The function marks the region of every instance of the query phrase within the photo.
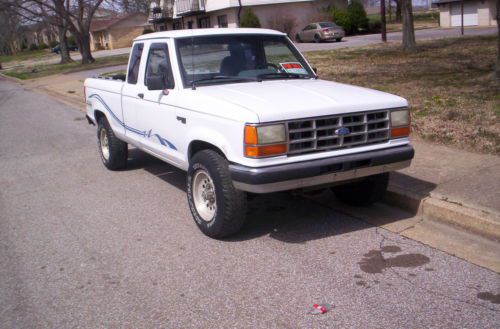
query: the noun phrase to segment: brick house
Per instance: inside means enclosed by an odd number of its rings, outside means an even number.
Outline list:
[[[103,17],[92,20],[90,28],[91,42],[91,51],[106,49],[112,49],[130,47],[132,43],[132,40],[143,33],[144,29],[151,26],[147,23],[148,16],[146,14],[138,13],[132,14],[121,14]]]
[[[346,8],[348,0],[278,0],[272,1],[266,0],[162,0],[152,2],[149,22],[154,25],[154,29],[158,31],[178,29],[239,27],[239,18],[244,9],[250,7],[257,16],[263,28],[277,28],[278,21],[291,20],[293,24],[291,35],[312,21],[317,21],[324,7],[333,6],[340,8]]]
[[[499,2],[496,0],[464,0],[464,26],[496,26],[496,6]],[[438,6],[440,14],[440,27],[456,27],[461,26],[462,18],[461,11],[461,0],[435,0],[434,3]]]

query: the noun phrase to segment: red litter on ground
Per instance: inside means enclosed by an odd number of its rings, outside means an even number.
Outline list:
[[[332,308],[328,306],[330,305],[326,305],[314,304],[313,307],[313,311],[312,309],[309,313],[313,315],[323,314],[327,312]]]

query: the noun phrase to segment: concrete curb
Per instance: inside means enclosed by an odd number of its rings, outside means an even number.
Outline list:
[[[500,242],[500,214],[490,210],[477,209],[473,206],[455,203],[440,199],[433,196],[426,195],[422,195],[390,185],[384,197],[384,202],[415,214],[426,220],[430,220],[447,224],[458,228],[484,237],[494,241]]]

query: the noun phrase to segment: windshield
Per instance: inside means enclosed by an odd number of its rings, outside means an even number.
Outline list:
[[[319,23],[320,27],[323,28],[334,28],[338,26],[335,23],[331,22],[322,22],[324,23]]]
[[[251,34],[253,35],[226,35],[193,37],[177,39],[176,42],[179,60],[179,65],[185,88],[210,84],[234,83],[275,79],[310,78],[314,76],[305,60],[290,44],[286,36],[264,35]]]

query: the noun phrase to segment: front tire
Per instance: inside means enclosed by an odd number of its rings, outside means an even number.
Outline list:
[[[321,41],[321,38],[319,34],[316,34],[314,37],[314,42],[317,43],[321,43],[322,39]]]
[[[369,176],[360,181],[348,184],[336,186],[332,187],[332,190],[337,198],[344,203],[355,206],[367,206],[372,204],[381,200],[387,188],[389,179],[389,172],[377,175]]]
[[[342,38],[336,38],[336,42],[341,42]]]
[[[204,150],[195,154],[191,160],[187,176],[187,196],[189,205],[194,221],[202,232],[206,235],[213,238],[222,238],[235,233],[240,230],[245,221],[246,209],[246,193],[235,188],[232,182],[227,160],[218,153],[212,150]]]
[[[302,43],[302,41],[299,34],[296,34],[296,35],[295,39],[297,43]]]
[[[127,144],[116,137],[106,118],[102,116],[98,121],[97,134],[98,146],[103,164],[110,170],[117,170],[125,168],[127,164],[128,152]]]

